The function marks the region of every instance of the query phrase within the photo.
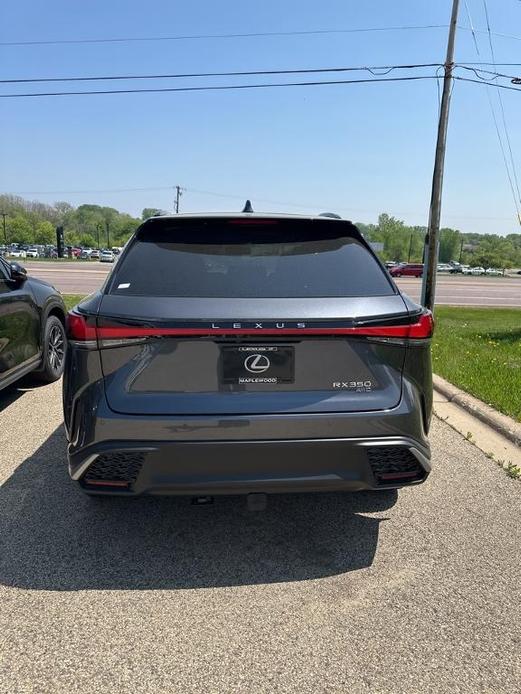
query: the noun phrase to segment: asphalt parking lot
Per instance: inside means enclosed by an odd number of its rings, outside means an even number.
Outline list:
[[[60,383],[25,391],[13,389],[0,394],[0,692],[25,692],[371,692],[518,692],[521,679],[520,483],[510,479],[474,446],[437,419],[432,432],[435,471],[423,486],[394,493],[347,495],[307,495],[271,497],[266,512],[248,513],[242,498],[225,497],[206,507],[191,507],[188,500],[163,497],[95,501],[83,496],[67,477],[61,419]]]

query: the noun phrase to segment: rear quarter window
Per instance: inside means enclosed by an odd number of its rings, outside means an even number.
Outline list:
[[[253,219],[247,221],[235,219],[201,220],[156,220],[141,227],[119,262],[108,288],[109,294],[137,296],[232,298],[351,297],[392,295],[396,292],[386,273],[349,223],[317,220],[291,221]]]

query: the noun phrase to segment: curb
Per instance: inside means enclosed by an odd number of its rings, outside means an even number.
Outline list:
[[[498,412],[483,402],[463,391],[439,376],[433,373],[433,387],[450,402],[454,403],[502,435],[516,445],[521,447],[521,425],[511,418]]]

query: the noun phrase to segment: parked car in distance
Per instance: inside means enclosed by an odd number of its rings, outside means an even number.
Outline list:
[[[478,266],[471,268],[470,274],[475,275],[483,275],[485,274],[485,270],[484,268],[480,266]]]
[[[69,350],[63,379],[63,400],[70,475],[87,494],[185,494],[192,495],[380,490],[417,484],[426,479],[430,469],[428,434],[432,403],[430,340],[433,328],[432,314],[400,292],[354,224],[338,218],[246,213],[239,214],[162,216],[149,218],[136,230],[102,288],[78,304],[68,315]]]
[[[403,263],[397,265],[389,270],[391,276],[396,277],[408,276],[413,277],[422,277],[423,273],[423,264]]]
[[[66,351],[65,320],[66,309],[61,295],[49,283],[27,276],[26,270],[17,263],[0,258],[0,390],[32,371],[40,381],[50,382],[58,379],[62,375]]]
[[[487,268],[485,274],[491,276],[503,276],[503,271],[499,269],[495,268]]]
[[[99,260],[100,256],[100,250],[98,249],[93,249],[90,254],[90,259],[94,259]]]
[[[81,260],[88,260],[90,259],[91,251],[87,249],[82,249],[78,257]]]
[[[25,258],[26,256],[26,251],[20,248],[11,248],[9,252],[10,257],[15,258]]]
[[[26,258],[37,258],[41,255],[40,254],[37,248],[31,247],[26,252]]]
[[[437,272],[450,272],[453,270],[453,266],[451,264],[445,263],[439,263],[437,266]]]
[[[107,262],[112,263],[115,261],[115,257],[113,252],[109,250],[102,250],[100,254],[99,261],[102,262]]]
[[[397,261],[386,261],[385,264],[386,268],[390,269],[391,268],[399,264],[401,264]]]

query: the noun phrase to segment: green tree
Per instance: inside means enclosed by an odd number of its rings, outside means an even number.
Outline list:
[[[86,233],[82,233],[79,237],[79,245],[84,247],[93,248],[96,246],[96,241],[94,237],[90,234]]]
[[[142,210],[142,214],[141,216],[142,220],[145,220],[151,217],[162,214],[166,214],[164,213],[166,212],[158,208],[145,208]]]
[[[32,226],[29,221],[20,214],[19,214],[11,218],[8,218],[6,224],[8,240],[10,243],[29,244],[34,243],[34,232]]]
[[[34,237],[35,243],[43,245],[52,244],[56,243],[56,233],[55,228],[51,222],[47,221],[38,222],[34,231]]]
[[[440,262],[444,262],[446,263],[452,260],[458,260],[459,258],[461,241],[460,232],[456,230],[448,228],[444,228],[440,230],[439,258]]]
[[[385,213],[379,216],[378,221],[378,230],[384,245],[384,254],[387,259],[398,261],[407,259],[407,251],[410,238],[410,231],[403,222]]]

